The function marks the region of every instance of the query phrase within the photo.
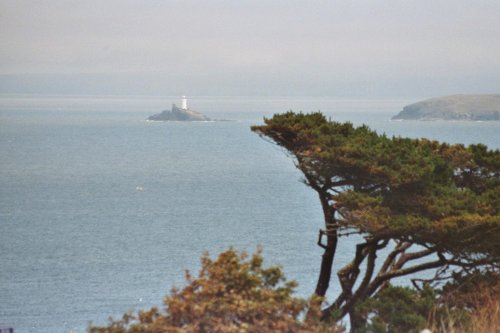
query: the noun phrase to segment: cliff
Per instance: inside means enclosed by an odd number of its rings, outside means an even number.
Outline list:
[[[500,120],[500,94],[491,95],[457,95],[433,98],[405,106],[401,112],[392,118],[394,120],[402,119],[407,120],[464,120],[481,121]]]
[[[148,120],[159,121],[210,121],[210,118],[198,112],[192,110],[186,109],[186,110],[178,108],[174,103],[171,110],[165,110],[158,114],[153,115],[147,118]]]

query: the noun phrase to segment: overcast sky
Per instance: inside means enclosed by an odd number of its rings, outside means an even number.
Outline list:
[[[304,1],[183,0],[175,1],[88,0],[84,1],[34,0],[0,0],[0,93],[102,94],[201,95],[309,95],[361,97],[426,97],[458,93],[500,93],[500,1],[463,0],[327,1],[316,0]]]

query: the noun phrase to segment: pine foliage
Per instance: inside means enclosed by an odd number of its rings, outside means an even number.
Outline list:
[[[482,144],[466,146],[459,144],[448,144],[426,139],[414,139],[381,135],[365,126],[356,127],[349,123],[341,123],[329,120],[319,112],[308,114],[289,112],[264,119],[265,125],[251,127],[253,131],[284,148],[304,175],[304,182],[318,193],[325,219],[325,229],[320,231],[318,243],[324,250],[316,292],[323,297],[329,285],[335,252],[341,237],[359,233],[365,239],[353,248],[353,260],[336,271],[342,291],[324,312],[324,319],[334,315],[337,319],[349,315],[352,332],[360,331],[361,319],[356,306],[388,287],[391,279],[434,269],[435,277],[425,280],[416,278],[413,283],[433,283],[454,278],[452,272],[467,275],[500,271],[500,150],[490,150]]]

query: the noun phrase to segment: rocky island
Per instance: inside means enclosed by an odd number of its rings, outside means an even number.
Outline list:
[[[210,121],[210,118],[198,112],[188,109],[187,104],[187,100],[185,96],[183,96],[182,100],[181,109],[174,104],[173,104],[171,110],[165,110],[158,114],[153,115],[147,118],[148,120],[155,121]]]
[[[433,98],[422,101],[405,106],[401,112],[392,118],[394,120],[460,120],[483,121],[500,121],[500,94],[486,94],[484,95],[456,95]]]

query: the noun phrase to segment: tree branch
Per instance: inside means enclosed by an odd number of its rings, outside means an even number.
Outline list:
[[[406,253],[402,252],[400,257],[395,266],[396,269],[399,269],[404,266],[407,262],[421,258],[429,255],[436,252],[436,249],[430,248],[424,250],[416,252],[410,253]]]
[[[370,285],[367,290],[367,296],[373,295],[379,288],[381,286],[387,281],[394,278],[415,273],[421,271],[440,267],[447,262],[440,257],[438,260],[409,267],[404,269],[402,268],[397,269],[384,273],[380,274],[374,279]]]
[[[373,275],[374,270],[375,266],[377,246],[374,244],[367,248],[368,253],[367,264],[365,275],[360,285],[352,297],[348,300],[343,308],[341,316],[343,317],[345,314],[350,313],[353,307],[359,299],[364,299],[366,289]]]
[[[342,290],[342,291],[335,301],[331,307],[337,309],[341,307],[342,303],[352,296],[352,289],[356,281],[360,271],[359,267],[364,260],[368,253],[365,250],[369,243],[363,243],[356,246],[356,252],[355,257],[353,260],[338,271],[337,274]]]
[[[400,243],[396,245],[395,249],[390,253],[389,254],[383,264],[380,270],[380,272],[386,272],[393,263],[398,254],[399,254],[409,248],[412,244],[408,242],[400,242]]]

